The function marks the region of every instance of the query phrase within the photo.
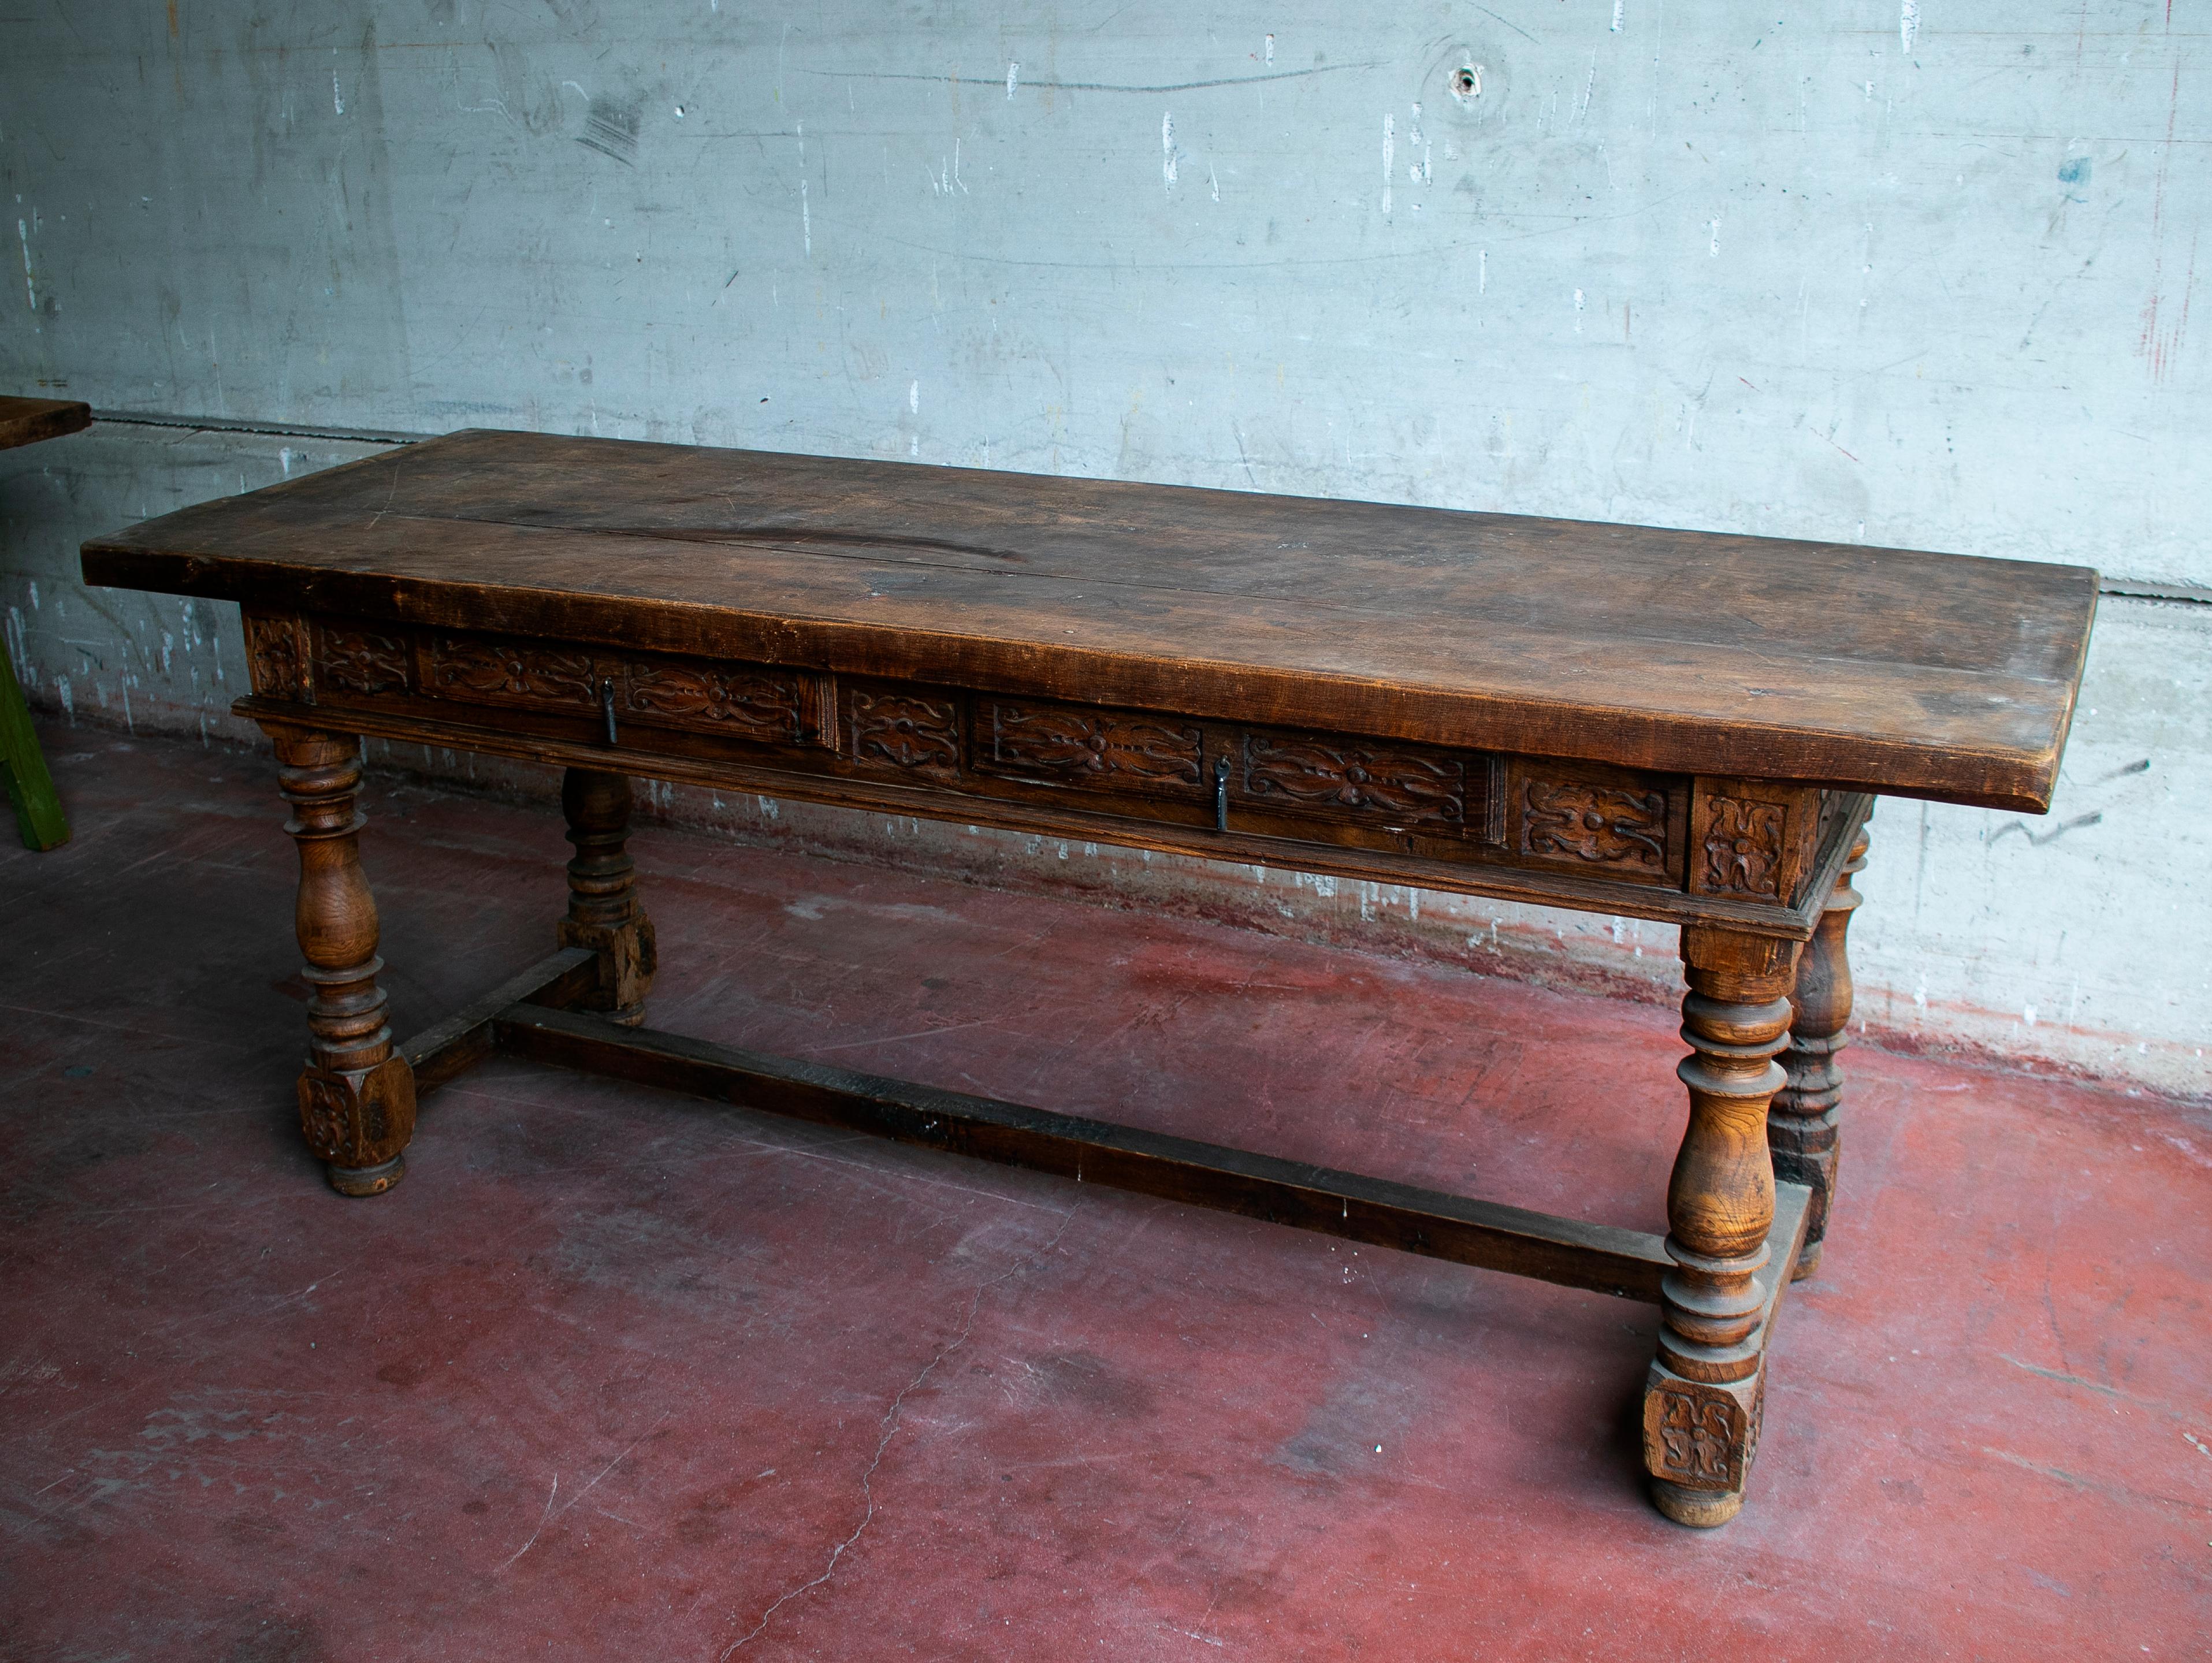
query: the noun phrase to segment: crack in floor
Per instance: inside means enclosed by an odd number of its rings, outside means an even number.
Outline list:
[[[822,1573],[781,1594],[765,1609],[753,1628],[720,1654],[717,1663],[722,1663],[766,1630],[777,1611],[785,1605],[830,1581],[843,1554],[855,1544],[872,1521],[877,1509],[872,1482],[897,1429],[904,1403],[951,1355],[966,1343],[971,1333],[984,1292],[1044,1262],[1056,1247],[1075,1216],[1076,1206],[1073,1205],[1049,1241],[1036,1255],[974,1289],[965,1318],[957,1334],[938,1349],[919,1372],[899,1391],[880,1420],[881,1434],[872,1458],[860,1481],[865,1504],[863,1516],[850,1534],[834,1547]]]

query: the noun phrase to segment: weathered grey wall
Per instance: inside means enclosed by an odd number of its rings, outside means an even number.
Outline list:
[[[2042,822],[1896,803],[1883,809],[1862,935],[1865,1009],[1878,1026],[2203,1090],[2212,911],[2208,595],[2207,350],[2189,324],[2200,234],[2212,196],[2203,0],[1978,6],[1919,0],[1791,9],[1741,0],[1504,0],[1493,6],[1308,4],[1225,16],[1167,4],[740,8],[731,0],[259,8],[233,0],[58,7],[3,26],[0,161],[22,280],[0,290],[0,384],[66,388],[105,409],[287,426],[429,431],[489,423],[1378,498],[2081,561],[2172,602],[2109,597],[2059,805]],[[236,689],[234,619],[74,586],[69,545],[87,529],[356,453],[325,439],[118,427],[9,457],[0,469],[0,600],[40,702],[191,731]],[[1021,846],[711,802],[766,829],[1017,876],[1030,858],[1103,886],[1333,929],[1378,912],[1409,940],[1480,956],[1479,935],[1655,979],[1672,974],[1667,932],[1419,898],[1395,895]]]

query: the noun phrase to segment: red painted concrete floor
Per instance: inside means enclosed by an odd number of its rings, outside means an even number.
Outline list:
[[[301,1024],[289,929],[293,861],[265,759],[49,730],[78,838],[52,856],[1,851],[0,1655],[9,1659],[1342,1659],[2205,1657],[2212,1624],[2212,1132],[2201,1109],[1856,1051],[1845,1194],[1825,1270],[1786,1306],[1749,1508],[1716,1534],[1668,1526],[1642,1499],[1632,1421],[1655,1322],[1649,1309],[501,1061],[428,1100],[404,1185],[366,1203],[329,1193],[289,1122]],[[1261,937],[645,831],[636,845],[663,945],[658,1025],[1651,1228],[1682,1115],[1668,1014]],[[547,950],[562,892],[557,815],[380,782],[367,804],[398,1027],[420,1026]]]

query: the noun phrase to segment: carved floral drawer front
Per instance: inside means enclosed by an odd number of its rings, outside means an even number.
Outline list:
[[[412,643],[408,634],[344,625],[319,623],[313,626],[315,681],[318,686],[329,691],[368,696],[410,690],[412,677]]]
[[[489,704],[584,711],[603,710],[611,700],[618,724],[640,722],[776,744],[815,743],[825,726],[820,716],[828,708],[822,678],[777,667],[639,654],[610,654],[492,638],[441,634],[427,636],[420,652],[424,689],[433,695]]]
[[[864,686],[849,689],[846,710],[847,755],[852,762],[870,772],[893,771],[904,777],[926,783],[955,785],[963,773],[958,695],[949,692]]]
[[[793,744],[816,742],[827,725],[821,716],[828,709],[827,679],[774,667],[709,664],[670,659],[631,659],[624,662],[617,706],[628,716],[700,731],[723,732],[765,743]]]
[[[972,753],[977,770],[1003,778],[1051,786],[1193,799],[1207,797],[1201,726],[1170,717],[985,696],[973,701]]]
[[[1475,753],[1343,737],[1234,725],[1164,713],[890,683],[860,683],[845,689],[843,751],[851,765],[866,773],[1001,796],[1038,791],[1091,796],[1102,811],[1146,816],[1150,801],[1166,821],[1272,835],[1301,836],[1300,822],[1325,822],[1355,841],[1403,849],[1407,840],[1499,842],[1498,759]]]
[[[970,724],[972,765],[978,773],[1014,781],[1107,793],[1210,804],[1219,774],[1231,825],[1256,815],[1323,820],[1356,828],[1457,838],[1484,828],[1491,759],[1480,756],[1327,735],[1231,727],[1164,714],[978,696]]]
[[[592,654],[578,649],[476,636],[452,635],[441,632],[423,637],[421,653],[422,691],[426,695],[495,706],[592,709],[600,703],[600,695]]]
[[[775,666],[702,660],[660,654],[626,653],[483,635],[247,613],[246,630],[254,686],[263,695],[303,702],[338,702],[394,695],[598,719],[611,702],[618,726],[644,724],[780,745],[835,744],[834,701],[830,677]]]
[[[1663,777],[1523,759],[1509,768],[1506,812],[1509,850],[1522,859],[1612,877],[1655,883],[1679,883],[1682,792]]]
[[[1457,836],[1486,826],[1490,792],[1488,757],[1331,736],[1255,731],[1241,734],[1235,745],[1231,770],[1231,798],[1267,812],[1432,835]]]

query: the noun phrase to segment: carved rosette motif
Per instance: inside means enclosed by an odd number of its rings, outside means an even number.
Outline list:
[[[354,1168],[386,1162],[403,1150],[411,1138],[416,1112],[413,1077],[404,1059],[394,1056],[366,1071],[335,1072],[308,1067],[296,1080],[297,1103],[303,1137],[311,1151],[327,1162]]]
[[[1764,1370],[1752,1387],[1748,1407],[1735,1393],[1669,1379],[1654,1387],[1647,1410],[1647,1462],[1653,1476],[1693,1489],[1729,1490],[1741,1489],[1755,1457],[1763,1416]]]
[[[625,670],[627,704],[631,710],[676,719],[726,727],[762,740],[788,742],[799,738],[804,726],[799,688],[795,677],[763,669],[692,667],[672,664],[629,664]]]
[[[429,691],[495,703],[594,705],[598,701],[589,654],[476,638],[441,636],[433,640],[428,655]]]
[[[1572,859],[1597,865],[1629,866],[1656,872],[1664,871],[1666,861],[1666,798],[1664,793],[1577,783],[1528,780],[1524,787],[1519,848],[1522,854]]]
[[[378,633],[325,625],[318,630],[317,673],[319,683],[328,689],[373,695],[390,690],[404,690],[409,684],[410,650],[405,639]]]
[[[348,1152],[352,1140],[352,1117],[355,1103],[343,1080],[308,1072],[296,1082],[296,1094],[304,1139],[311,1150],[325,1159],[342,1159]]]
[[[932,774],[957,774],[960,763],[957,707],[952,701],[855,690],[850,702],[852,756],[858,762],[884,762],[905,770]]]
[[[250,678],[257,695],[290,701],[310,701],[312,697],[307,677],[307,659],[301,647],[301,623],[295,616],[247,613],[244,620]]]
[[[1705,822],[1699,847],[1704,866],[1702,889],[1705,893],[1741,895],[1772,900],[1779,898],[1786,811],[1783,805],[1745,798],[1716,795],[1705,801]]]
[[[1245,736],[1242,793],[1251,799],[1310,812],[1352,813],[1404,824],[1442,826],[1458,831],[1465,823],[1466,768],[1462,760],[1389,749],[1329,744],[1310,739],[1250,735]]]
[[[984,755],[978,762],[987,768],[1073,785],[1094,785],[1109,788],[1122,784],[1199,791],[1201,786],[1201,734],[1196,726],[1176,726],[1114,713],[992,701],[985,706],[981,723]]]

